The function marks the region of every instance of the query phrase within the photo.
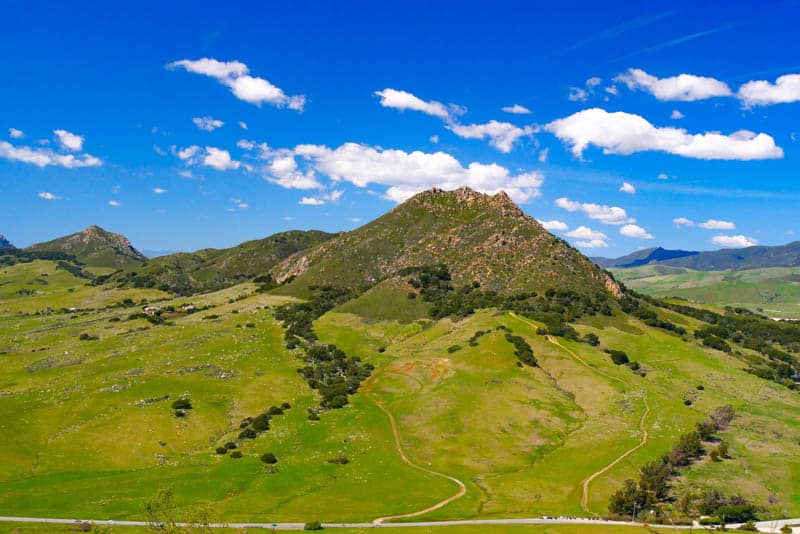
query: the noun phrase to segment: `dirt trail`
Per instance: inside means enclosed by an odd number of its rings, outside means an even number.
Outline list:
[[[593,512],[588,508],[589,496],[589,486],[591,482],[611,469],[628,456],[646,444],[648,440],[648,432],[646,428],[646,419],[649,414],[650,410],[646,395],[643,392],[642,397],[643,403],[645,408],[640,419],[639,428],[641,434],[641,438],[639,443],[626,451],[603,468],[584,479],[581,483],[582,491],[580,506],[585,512],[596,516],[597,514]],[[550,343],[555,345],[569,354],[583,365],[598,374],[622,384],[629,388],[633,387],[629,382],[621,378],[610,375],[591,365],[579,355],[567,347],[563,345],[553,336],[547,335],[546,340]],[[512,312],[510,315],[534,327],[534,324],[526,319],[519,316]]]
[[[451,481],[457,485],[459,489],[455,494],[427,508],[413,512],[376,518],[372,523],[379,524],[389,521],[400,519],[406,519],[421,516],[441,508],[460,498],[466,494],[467,489],[464,483],[456,478],[424,467],[415,463],[407,457],[402,447],[399,434],[394,416],[383,404],[372,395],[372,386],[376,377],[373,377],[362,391],[374,402],[376,406],[386,414],[389,420],[394,440],[395,448],[402,461],[413,468],[428,474]]]

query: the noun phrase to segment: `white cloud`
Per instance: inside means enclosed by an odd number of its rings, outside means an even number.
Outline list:
[[[788,103],[800,101],[800,74],[789,74],[778,77],[774,83],[765,80],[751,81],[744,84],[739,88],[737,96],[749,107],[756,106],[763,106],[781,103]]]
[[[312,205],[316,206],[323,205],[328,201],[336,203],[340,200],[344,192],[343,190],[334,190],[329,193],[324,193],[315,197],[304,197],[301,199],[300,204],[305,205]]]
[[[159,195],[167,192],[168,191],[164,189],[159,187],[156,187],[152,189],[152,192]]]
[[[621,227],[619,231],[620,234],[627,237],[643,239],[653,239],[653,236],[649,233],[643,228],[637,225],[633,224],[628,224]]]
[[[224,171],[232,169],[238,169],[241,164],[237,161],[231,159],[230,154],[227,150],[211,147],[206,147],[206,154],[203,160],[203,165],[220,171]]]
[[[565,222],[558,220],[554,220],[546,221],[540,220],[538,221],[547,231],[564,231],[568,230],[568,226]]]
[[[616,85],[612,85],[605,88],[604,87],[605,92],[609,94],[614,96],[618,95],[619,91]]]
[[[669,175],[668,175],[665,173],[659,173],[657,176],[657,178],[661,180],[665,180],[669,179]]]
[[[763,133],[757,134],[743,130],[728,135],[712,132],[701,134],[688,134],[686,130],[668,127],[656,127],[639,115],[622,112],[611,113],[599,108],[590,108],[544,125],[545,130],[552,133],[565,143],[571,145],[573,154],[579,158],[590,144],[603,148],[604,154],[628,155],[639,151],[660,151],[691,158],[714,160],[750,160],[783,158],[783,150],[776,146],[772,137]]]
[[[350,219],[352,223],[353,222],[356,223],[361,222],[361,218],[355,217],[354,217]]]
[[[439,136],[437,135],[432,135],[431,137],[430,135],[429,141],[434,144],[438,144],[439,142]]]
[[[223,126],[224,122],[218,119],[215,119],[209,116],[203,117],[196,117],[191,120],[199,129],[209,132],[214,131],[214,130]]]
[[[195,178],[193,174],[190,170],[179,170],[178,173],[181,177],[188,179],[193,179]]]
[[[453,105],[446,105],[436,101],[425,101],[411,93],[405,91],[387,88],[381,91],[377,91],[373,94],[380,97],[380,103],[383,107],[387,107],[402,110],[412,110],[417,111],[449,121],[455,116],[464,113],[463,108]]]
[[[203,58],[198,60],[190,60],[186,59],[173,62],[166,66],[171,69],[180,67],[192,73],[209,76],[214,78],[224,85],[230,88],[231,92],[239,99],[259,106],[264,102],[281,108],[286,107],[298,111],[303,111],[307,98],[303,95],[289,96],[281,89],[263,78],[250,76],[248,66],[238,61],[223,62],[210,58]]]
[[[465,167],[450,154],[443,152],[428,153],[420,151],[406,152],[402,150],[387,149],[354,143],[346,143],[334,149],[320,145],[299,145],[289,152],[292,157],[301,159],[308,173],[318,172],[328,176],[335,182],[346,181],[358,187],[366,187],[372,183],[388,186],[385,197],[396,202],[401,202],[421,191],[434,187],[451,190],[464,186],[489,194],[505,191],[514,201],[524,203],[540,195],[540,188],[544,178],[539,172],[527,172],[514,175],[506,168],[496,164],[471,163]],[[285,153],[271,155],[273,160],[288,157]],[[294,170],[287,160],[281,163],[285,169]]]
[[[20,139],[25,137],[25,136],[24,132],[18,129],[14,128],[9,128],[8,131],[8,135],[13,139]]]
[[[568,94],[568,99],[571,101],[584,102],[588,99],[589,93],[585,89],[578,87],[570,87]]]
[[[679,228],[683,226],[693,227],[697,224],[692,220],[684,217],[677,217],[679,218],[675,218],[671,221],[675,224],[675,226]]]
[[[257,144],[253,141],[244,139],[240,139],[236,144],[236,146],[244,150],[252,150],[256,145]]]
[[[38,192],[38,197],[45,200],[57,200],[61,198],[49,192],[40,192],[39,194]]]
[[[643,70],[633,68],[618,76],[613,80],[623,83],[631,90],[643,90],[655,96],[658,100],[667,101],[694,101],[717,97],[733,95],[727,84],[713,78],[686,74],[660,79],[647,73]]]
[[[200,147],[196,145],[192,145],[179,150],[176,153],[178,158],[184,161],[188,164],[192,164],[196,163],[195,158],[201,151]]]
[[[573,201],[564,197],[555,200],[556,206],[571,212],[582,211],[590,218],[601,222],[605,224],[618,225],[635,222],[635,220],[629,217],[625,209],[620,207],[603,205]]]
[[[579,227],[565,234],[566,236],[571,237],[587,240],[604,240],[607,238],[606,234],[592,229],[586,226],[579,226]]]
[[[697,226],[704,229],[723,230],[731,230],[735,229],[735,225],[733,222],[713,219],[709,219],[706,221],[698,224]]]
[[[48,166],[57,166],[69,168],[96,167],[102,165],[102,161],[98,158],[89,154],[82,154],[78,155],[70,154],[59,154],[49,149],[41,148],[32,148],[24,146],[18,147],[4,141],[0,141],[0,158],[32,164],[42,168]]]
[[[83,137],[62,129],[54,130],[54,132],[58,139],[60,146],[65,150],[77,152],[82,150],[84,139]]]
[[[549,148],[546,147],[540,151],[538,157],[537,156],[538,161],[542,163],[546,163],[548,159],[549,152]]]
[[[118,201],[113,199],[108,201],[108,205],[116,208],[121,206],[121,203]]]
[[[631,184],[627,182],[622,182],[624,183],[620,186],[619,191],[622,192],[629,194],[635,194],[636,192],[636,188]]]
[[[682,112],[676,109],[671,112],[670,118],[675,120],[679,120],[686,117],[685,116]]]
[[[509,123],[492,120],[486,123],[467,125],[452,124],[448,126],[451,131],[460,137],[468,139],[479,139],[490,138],[489,144],[503,153],[509,153],[517,140],[521,137],[533,134],[533,128],[529,126],[521,128]]]
[[[712,243],[723,247],[742,248],[758,245],[758,241],[752,238],[742,235],[718,235],[713,237],[711,241]]]
[[[320,206],[325,204],[326,203],[322,200],[317,198],[309,197],[302,197],[299,203],[299,204],[303,205],[316,206]]]
[[[246,130],[248,129],[248,125],[247,123],[243,121],[239,121],[238,124],[241,129]]]
[[[515,114],[532,114],[531,110],[526,107],[519,104],[515,104],[511,106],[506,106],[501,108],[501,111],[508,113]]]
[[[581,241],[577,241],[576,244],[577,246],[585,248],[607,248],[609,245],[605,240],[601,239],[594,239],[596,240]]]
[[[598,86],[603,82],[602,78],[596,77],[589,77],[585,82],[585,86],[589,88],[594,88]]]
[[[231,198],[230,200],[238,209],[243,210],[247,209],[251,206],[247,203],[241,199],[237,198]],[[235,211],[234,209],[230,209],[227,211]]]
[[[310,169],[303,171],[298,170],[298,165],[293,154],[290,152],[274,158],[267,167],[267,180],[277,184],[288,189],[299,189],[303,190],[318,189],[322,189],[323,185],[317,180],[314,170]]]
[[[160,156],[166,156],[167,154],[167,152],[157,145],[154,144],[152,147],[155,153],[159,155]]]

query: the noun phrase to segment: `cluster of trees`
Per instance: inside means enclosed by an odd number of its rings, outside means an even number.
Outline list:
[[[253,417],[245,417],[240,423],[239,427],[241,431],[238,436],[238,440],[253,439],[270,428],[270,422],[274,416],[283,415],[285,411],[291,407],[288,402],[284,402],[280,407],[276,406],[271,406],[265,411]]]
[[[358,389],[362,381],[368,378],[374,368],[371,364],[362,362],[358,357],[349,357],[334,345],[330,344],[315,344],[307,347],[304,359],[306,366],[298,370],[303,376],[311,388],[317,390],[322,398],[321,407],[333,409],[344,407],[348,402],[348,396],[354,394]]]
[[[743,523],[757,519],[757,509],[755,505],[740,495],[728,496],[719,490],[690,487],[679,497],[676,505],[679,511],[689,517],[708,516],[719,518],[719,521]]]
[[[17,263],[30,263],[36,260],[62,261],[71,263],[76,266],[83,266],[84,264],[78,260],[75,256],[61,251],[28,251],[20,249],[0,249],[0,266],[11,266]]]
[[[403,269],[399,274],[408,277],[409,284],[418,289],[423,300],[430,304],[430,316],[435,319],[446,317],[466,317],[478,309],[492,307],[513,311],[544,324],[542,332],[579,341],[584,341],[568,323],[584,316],[601,314],[611,316],[612,312],[611,298],[605,291],[592,294],[584,294],[562,289],[550,289],[541,294],[534,292],[520,292],[510,295],[499,295],[495,292],[481,290],[479,282],[475,282],[456,288],[446,265],[437,264]],[[584,340],[590,344],[595,340],[590,337]]]
[[[625,481],[622,488],[612,495],[609,504],[609,511],[615,514],[630,516],[642,510],[651,508],[668,499],[671,479],[678,474],[679,470],[690,465],[705,453],[703,443],[714,439],[716,433],[727,429],[734,415],[734,409],[730,406],[723,406],[713,411],[707,419],[697,424],[695,430],[681,436],[676,444],[669,453],[644,465],[640,470],[638,481],[631,479]]]
[[[535,357],[532,349],[525,339],[520,336],[514,335],[506,332],[505,339],[515,347],[515,355],[521,363],[533,367],[538,367],[538,362]]]
[[[630,360],[627,354],[623,351],[615,349],[605,349],[605,352],[608,353],[612,361],[616,365],[623,365],[629,367],[632,371],[637,372],[642,376],[646,376],[644,370],[641,370],[641,366],[638,361],[634,361]]]
[[[308,288],[313,291],[312,297],[306,302],[287,304],[277,308],[275,314],[276,319],[282,321],[285,330],[284,335],[287,348],[293,349],[305,343],[314,344],[317,338],[313,330],[313,321],[340,304],[355,296],[351,290],[326,286]]]
[[[639,319],[647,325],[653,327],[658,328],[680,335],[686,334],[686,330],[683,328],[668,321],[659,318],[655,311],[649,308],[644,304],[643,299],[637,298],[638,295],[627,296],[621,300],[621,305],[622,311],[631,315]]]
[[[708,310],[685,305],[664,302],[648,297],[638,296],[655,304],[705,322],[709,325],[695,331],[695,337],[702,340],[705,345],[727,352],[732,352],[731,343],[736,343],[746,348],[762,354],[765,358],[759,363],[750,362],[750,372],[762,378],[779,383],[791,389],[797,389],[797,381],[800,376],[800,361],[795,354],[800,353],[800,322],[792,321],[775,321],[745,309],[727,307],[724,315]]]

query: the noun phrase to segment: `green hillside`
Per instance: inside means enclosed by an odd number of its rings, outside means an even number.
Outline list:
[[[334,235],[314,230],[310,231],[291,231],[279,233],[260,240],[249,241],[228,249],[206,249],[191,253],[180,253],[157,257],[124,273],[119,273],[112,278],[110,282],[129,287],[152,287],[178,294],[190,294],[221,289],[252,278],[268,274],[270,270],[279,261],[297,252],[326,241]]]
[[[800,319],[800,267],[778,267],[737,271],[701,271],[658,265],[651,265],[628,269],[613,269],[615,277],[629,287],[650,295],[661,297],[678,297],[702,304],[725,306],[744,307],[771,317]]]
[[[36,244],[29,247],[25,250],[35,252],[61,252],[69,254],[84,264],[93,267],[104,267],[118,269],[140,265],[146,261],[146,257],[136,250],[125,236],[107,231],[97,226],[90,226],[82,231],[50,241]]]
[[[286,259],[272,270],[277,281],[293,280],[286,290],[299,294],[315,284],[354,288],[368,287],[407,268],[441,263],[447,265],[457,285],[478,282],[484,289],[507,293],[565,287],[584,293],[618,291],[618,287],[608,275],[564,241],[545,231],[536,220],[526,215],[503,192],[490,197],[467,188],[449,192],[435,189],[418,194],[381,217],[351,232],[343,233],[324,243]]]

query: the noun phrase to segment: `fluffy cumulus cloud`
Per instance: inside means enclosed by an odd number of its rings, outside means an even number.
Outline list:
[[[692,220],[684,217],[677,217],[679,218],[674,218],[672,222],[676,225],[675,226],[679,228],[683,226],[694,227],[696,223]]]
[[[326,204],[323,200],[313,197],[302,197],[299,203],[300,205],[315,206],[320,206]]]
[[[680,111],[676,109],[671,112],[670,118],[675,120],[679,120],[685,118],[685,115]]]
[[[622,112],[608,112],[599,108],[590,108],[544,125],[545,130],[551,132],[563,142],[571,146],[574,156],[581,157],[588,145],[594,145],[602,149],[605,154],[629,155],[640,151],[660,151],[691,158],[711,160],[750,160],[783,158],[783,150],[776,145],[772,137],[763,133],[758,134],[744,130],[728,135],[712,132],[700,134],[689,134],[686,130],[668,127],[656,127],[639,115]]]
[[[55,166],[69,168],[97,167],[102,165],[102,161],[98,158],[89,154],[62,154],[46,148],[33,148],[25,146],[16,146],[4,141],[0,141],[0,158],[34,165],[41,168],[48,166]]]
[[[432,153],[417,151],[409,152],[354,143],[346,143],[336,148],[319,145],[299,145],[290,150],[286,149],[268,151],[261,155],[268,162],[264,170],[266,178],[286,187],[301,189],[323,188],[318,179],[319,175],[327,176],[334,182],[347,182],[362,188],[375,184],[386,186],[385,197],[396,202],[401,202],[421,191],[434,187],[454,189],[464,186],[489,194],[505,191],[516,202],[524,203],[540,195],[543,176],[536,172],[514,174],[502,165],[473,162],[465,166],[450,154],[441,151]]]
[[[568,226],[565,222],[558,220],[552,220],[546,221],[540,220],[538,221],[547,231],[564,231],[568,230]]]
[[[576,238],[578,239],[577,246],[585,248],[603,248],[608,247],[607,236],[603,233],[592,229],[586,226],[579,226],[579,227],[565,234],[566,236]]]
[[[615,81],[625,84],[630,90],[643,90],[655,96],[658,100],[667,101],[696,101],[716,97],[731,96],[732,92],[726,83],[713,78],[686,74],[664,78],[658,78],[649,74],[643,70],[632,68],[616,77]]]
[[[303,95],[289,96],[280,88],[263,78],[251,76],[247,65],[238,61],[223,62],[212,58],[202,58],[197,60],[184,59],[170,63],[166,67],[172,69],[182,68],[189,72],[214,78],[229,88],[234,95],[239,99],[258,106],[265,103],[281,108],[285,107],[297,111],[303,111],[307,98]]]
[[[63,150],[76,152],[81,151],[83,147],[84,138],[81,136],[62,129],[54,130],[54,132],[60,145]]]
[[[468,125],[452,124],[447,128],[460,137],[468,139],[489,139],[489,144],[503,153],[510,153],[514,144],[520,137],[533,135],[533,127],[528,126],[521,128],[510,123],[492,120],[486,123]]]
[[[742,248],[754,246],[759,243],[756,239],[742,235],[717,235],[712,238],[711,242],[716,245],[732,248]]]
[[[210,132],[214,130],[223,126],[224,122],[218,119],[215,119],[209,116],[203,117],[196,117],[191,120],[199,129]]]
[[[8,131],[8,135],[13,139],[20,139],[25,137],[25,136],[24,132],[18,129],[14,128],[9,128]]]
[[[213,147],[206,147],[206,153],[202,161],[202,165],[221,171],[236,169],[240,167],[241,163],[232,159],[229,152],[226,150]]]
[[[596,203],[583,203],[571,200],[562,196],[555,201],[556,206],[571,212],[575,212],[580,211],[586,214],[589,218],[600,221],[605,224],[615,225],[619,225],[636,222],[635,220],[629,217],[625,209],[620,207],[595,204]]]
[[[633,238],[644,239],[653,239],[653,236],[649,233],[643,228],[637,225],[633,224],[626,224],[620,228],[619,233],[624,236]]]
[[[506,106],[501,108],[501,111],[508,113],[515,114],[532,114],[531,110],[526,107],[519,104],[515,104],[511,106]]]
[[[748,107],[769,105],[783,103],[788,103],[800,101],[800,74],[789,74],[778,77],[774,83],[764,80],[751,81],[744,84],[738,90],[738,96],[743,102]]]
[[[464,113],[464,109],[458,106],[452,104],[448,105],[435,101],[426,101],[409,92],[387,88],[381,91],[377,91],[373,94],[380,97],[380,104],[384,107],[392,108],[400,110],[409,110],[418,111],[447,121],[451,120],[456,116]]]
[[[584,102],[588,99],[589,93],[586,89],[579,87],[570,87],[569,91],[567,96],[570,101],[579,102]]]
[[[622,182],[624,183],[620,186],[619,191],[622,192],[629,194],[635,194],[636,192],[636,188],[631,184],[627,182]]]
[[[697,226],[704,229],[717,230],[731,230],[735,229],[735,225],[733,222],[713,219],[709,219],[706,221],[698,224]]]
[[[42,192],[38,193],[38,197],[41,199],[48,200],[57,200],[61,197],[59,197],[49,192],[44,191],[46,192]]]

